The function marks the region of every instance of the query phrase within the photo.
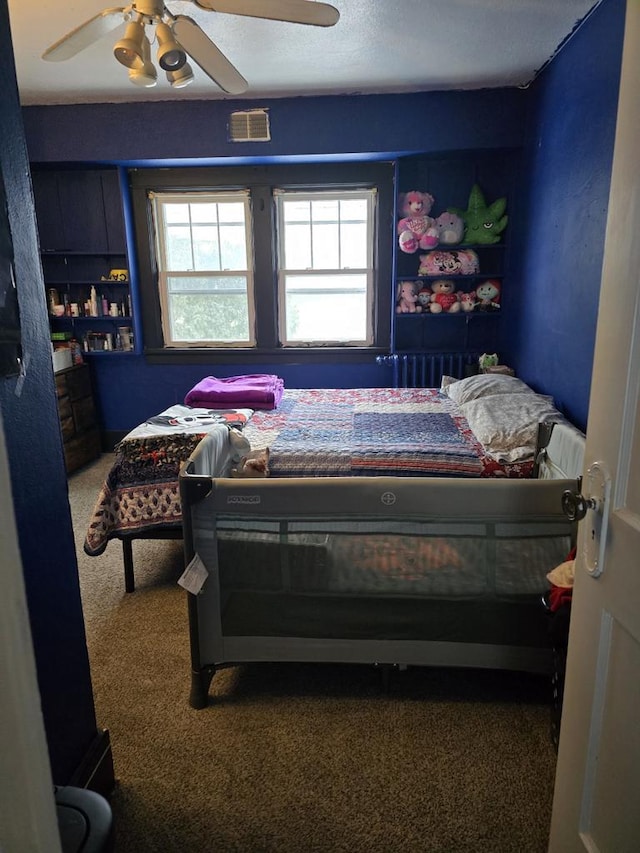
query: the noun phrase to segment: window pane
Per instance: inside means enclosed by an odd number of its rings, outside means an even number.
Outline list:
[[[191,231],[189,225],[185,226],[171,226],[166,229],[166,268],[169,270],[188,270],[193,268],[193,259],[191,245]]]
[[[285,226],[284,243],[285,257],[284,262],[284,266],[289,269],[311,269],[311,233],[308,224],[289,224]]]
[[[217,209],[218,205],[213,203],[193,203],[190,205],[191,213],[191,218],[194,223],[217,223]]]
[[[340,233],[341,259],[341,268],[366,268],[368,264],[367,228],[366,223],[350,224],[341,224]]]
[[[221,269],[238,270],[247,269],[247,256],[246,249],[245,228],[244,223],[237,225],[225,225],[220,227]]]
[[[283,204],[284,222],[287,223],[308,223],[310,220],[310,203],[308,200],[295,199],[284,201]]]
[[[240,202],[226,202],[218,204],[218,215],[221,223],[225,223],[244,224],[245,218],[244,216],[245,208],[244,204]]]
[[[312,201],[312,216],[314,222],[330,222],[337,223],[339,216],[339,200],[324,200],[316,201]]]
[[[220,270],[220,257],[219,252],[217,227],[215,226],[194,226],[192,232],[194,262],[193,269],[198,270]]]
[[[340,254],[339,231],[336,222],[329,225],[314,225],[313,230],[313,269],[335,269],[340,268]]]
[[[366,199],[350,199],[345,200],[341,200],[340,206],[342,222],[349,221],[353,221],[366,222],[368,215],[368,207]]]
[[[366,275],[313,276],[286,276],[285,284],[286,341],[334,341],[365,342],[367,337],[367,300]]]
[[[189,205],[185,203],[167,203],[162,206],[165,220],[168,224],[183,223],[189,223]]]
[[[172,294],[169,298],[170,327],[172,340],[189,342],[206,341],[234,342],[241,341],[248,342],[250,338],[248,320],[248,302],[246,292],[233,294],[218,293],[178,295]]]

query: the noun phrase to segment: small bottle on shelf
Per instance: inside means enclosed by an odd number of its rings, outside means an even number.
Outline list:
[[[101,301],[102,315],[104,316],[108,316],[109,312],[109,305],[108,300],[103,293],[101,296]]]
[[[92,285],[90,293],[90,313],[93,318],[99,316],[97,295],[95,286]]]

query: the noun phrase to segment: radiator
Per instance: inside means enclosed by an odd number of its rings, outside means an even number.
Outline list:
[[[378,356],[377,361],[381,365],[391,366],[393,370],[393,387],[400,388],[439,388],[444,374],[459,379],[477,372],[479,354],[467,352],[447,352],[443,353],[425,353],[395,354]]]

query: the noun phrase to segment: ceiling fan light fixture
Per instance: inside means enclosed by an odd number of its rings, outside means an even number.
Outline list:
[[[143,45],[145,37],[144,25],[141,20],[137,20],[128,24],[126,28],[124,37],[115,44],[113,52],[116,59],[123,65],[131,69],[141,70],[144,64]]]
[[[129,70],[129,80],[136,85],[147,88],[151,88],[157,85],[157,72],[154,66],[151,64],[148,66],[144,66],[142,70],[133,69]]]
[[[181,69],[185,65],[187,58],[185,51],[178,43],[175,39],[170,27],[166,24],[161,22],[156,25],[156,34],[158,41],[157,61],[161,68],[167,72],[175,72]]]
[[[166,74],[167,79],[173,88],[177,89],[187,87],[194,79],[193,71],[188,63],[185,63],[178,71],[167,71]]]
[[[151,60],[151,52],[149,40],[145,34],[142,41],[142,52],[143,64],[141,68],[129,69],[129,80],[136,85],[147,88],[151,88],[157,84],[157,71]]]

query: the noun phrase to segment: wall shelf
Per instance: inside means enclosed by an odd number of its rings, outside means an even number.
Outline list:
[[[501,298],[509,283],[508,244],[508,228],[497,243],[483,244],[467,242],[440,245],[413,253],[406,253],[399,248],[397,234],[394,228],[395,251],[394,272],[394,311],[392,321],[392,353],[454,352],[464,354],[498,351],[502,311],[498,308],[479,310],[476,305],[472,311],[399,313],[395,311],[398,283],[402,281],[422,282],[426,289],[437,279],[452,280],[458,293],[474,292],[483,282],[493,279],[500,283]],[[517,152],[503,150],[497,151],[468,150],[447,154],[412,155],[398,160],[397,185],[399,194],[415,190],[431,193],[435,201],[428,215],[435,218],[450,208],[466,210],[473,185],[479,184],[488,205],[500,197],[507,197],[507,215],[509,211],[509,199],[513,197],[517,158]],[[444,270],[428,274],[419,274],[422,256],[435,252],[456,252],[462,250],[473,250],[478,257],[479,271],[469,274]],[[396,224],[402,216],[399,209]]]

